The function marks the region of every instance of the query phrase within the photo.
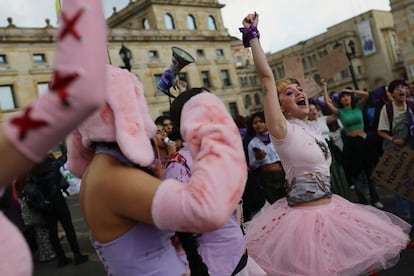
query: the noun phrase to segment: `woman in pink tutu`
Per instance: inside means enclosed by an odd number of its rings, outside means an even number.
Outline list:
[[[264,107],[268,128],[272,141],[278,149],[289,182],[288,189],[288,196],[265,208],[262,213],[252,220],[247,228],[247,246],[249,253],[264,270],[270,275],[359,275],[389,268],[398,262],[400,251],[405,248],[409,240],[410,225],[392,214],[377,209],[373,207],[352,203],[337,195],[332,194],[330,187],[330,175],[331,153],[316,123],[307,120],[309,109],[307,97],[297,80],[289,78],[280,79],[276,84],[272,72],[260,43],[257,27],[259,17],[256,12],[244,18],[242,31],[244,47],[251,47],[257,70],[263,87]]]

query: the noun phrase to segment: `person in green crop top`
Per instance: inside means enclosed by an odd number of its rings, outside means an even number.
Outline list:
[[[326,86],[326,80],[321,81],[324,85],[324,100],[330,110],[337,115],[344,127],[343,134],[343,141],[344,145],[343,150],[344,162],[343,166],[346,173],[352,181],[351,185],[355,185],[359,203],[368,204],[364,191],[364,183],[368,183],[370,198],[370,203],[374,206],[381,209],[384,207],[379,198],[376,188],[376,184],[369,178],[374,167],[375,161],[378,157],[375,150],[366,139],[367,135],[364,129],[364,123],[362,110],[370,94],[366,91],[348,88],[341,91],[338,101],[337,106],[333,103],[328,94]]]

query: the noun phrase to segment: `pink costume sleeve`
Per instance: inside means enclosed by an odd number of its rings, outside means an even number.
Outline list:
[[[28,106],[21,112],[11,118],[2,125],[7,138],[21,153],[34,162],[40,162],[49,149],[65,139],[67,134],[102,105],[104,101],[106,78],[105,68],[106,58],[106,28],[101,0],[69,0],[63,2],[60,27],[57,34],[56,55],[54,65],[53,79],[48,92]]]
[[[168,229],[191,232],[203,232],[215,230],[223,226],[227,221],[239,201],[242,194],[247,177],[247,166],[245,160],[243,148],[238,129],[230,115],[220,100],[214,95],[210,93],[202,93],[195,96],[184,105],[181,118],[181,134],[188,145],[194,161],[192,168],[192,175],[187,185],[173,179],[168,179],[162,182],[155,195],[152,207],[152,214],[155,225],[161,229]]]

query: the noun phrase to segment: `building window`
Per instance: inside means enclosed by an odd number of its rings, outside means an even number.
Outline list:
[[[350,77],[349,70],[350,69],[345,69],[343,70],[342,70],[340,74],[341,74],[341,79],[348,79]]]
[[[197,55],[201,57],[204,57],[205,55],[205,53],[203,49],[197,49]]]
[[[231,83],[229,75],[229,71],[227,70],[221,70],[221,77],[223,81],[224,86],[231,86]]]
[[[142,28],[145,30],[149,30],[150,28],[149,22],[147,18],[144,18],[142,21]]]
[[[239,115],[239,114],[236,102],[230,102],[229,104],[229,108],[231,116],[234,118]]]
[[[43,94],[47,92],[49,88],[49,83],[47,82],[39,82],[37,85],[37,90],[39,98],[42,94]]]
[[[35,54],[33,54],[33,61],[36,63],[45,63],[46,61],[46,59],[45,54],[41,54],[37,53]]]
[[[174,21],[172,15],[168,13],[166,13],[164,17],[166,29],[171,30],[175,29]]]
[[[307,61],[304,57],[300,58],[302,59],[302,63],[305,70],[308,69],[309,66]]]
[[[207,21],[208,19],[208,26],[209,30],[217,30],[216,24],[215,20],[213,16],[209,15]]]
[[[414,77],[414,65],[409,65],[409,71],[411,76]]]
[[[179,73],[178,74],[178,78],[181,80],[186,82],[188,88],[191,87],[191,86],[188,79],[187,73],[181,72]]]
[[[211,87],[209,73],[208,71],[202,71],[201,73],[201,77],[203,82],[203,86],[207,88],[210,88]]]
[[[254,96],[255,101],[255,105],[261,105],[261,99],[259,94],[257,92]]]
[[[1,86],[0,87],[0,110],[9,110],[16,109],[16,106],[14,96],[13,89],[12,85],[3,85]]]
[[[224,56],[224,52],[223,49],[216,49],[216,52],[217,56]]]
[[[277,70],[278,72],[279,78],[283,78],[285,76],[284,71],[282,67],[278,67]]]
[[[258,86],[257,76],[254,76],[253,79],[253,86]]]
[[[0,65],[4,65],[8,63],[7,62],[6,55],[2,54],[0,54]]]
[[[315,54],[312,54],[312,63],[315,64],[317,63],[317,59]]]
[[[250,86],[253,86],[253,77],[251,76],[250,75],[249,80]]]
[[[246,109],[250,107],[252,104],[251,98],[250,95],[246,95],[244,101],[245,107]]]
[[[358,65],[357,68],[357,75],[362,75],[362,67]]]
[[[242,56],[236,56],[236,66],[240,67],[243,66],[243,61]]]
[[[192,15],[188,15],[187,18],[187,24],[189,29],[191,30],[195,30],[197,29],[196,22],[193,16]]]
[[[155,85],[156,96],[160,96],[165,95],[162,91],[158,89],[158,83],[161,78],[162,74],[154,74],[153,77]]]
[[[149,52],[149,56],[151,59],[155,59],[158,58],[158,52],[155,50],[150,50]]]

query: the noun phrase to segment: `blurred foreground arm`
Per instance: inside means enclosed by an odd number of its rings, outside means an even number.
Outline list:
[[[41,161],[45,156],[48,150],[62,141],[71,130],[95,111],[103,104],[105,92],[106,76],[105,66],[106,60],[106,27],[101,0],[86,0],[84,1],[63,1],[61,20],[61,25],[57,34],[57,45],[53,76],[49,91],[24,109],[24,110],[3,123],[0,129],[0,181],[1,185],[29,170],[32,165]]]

